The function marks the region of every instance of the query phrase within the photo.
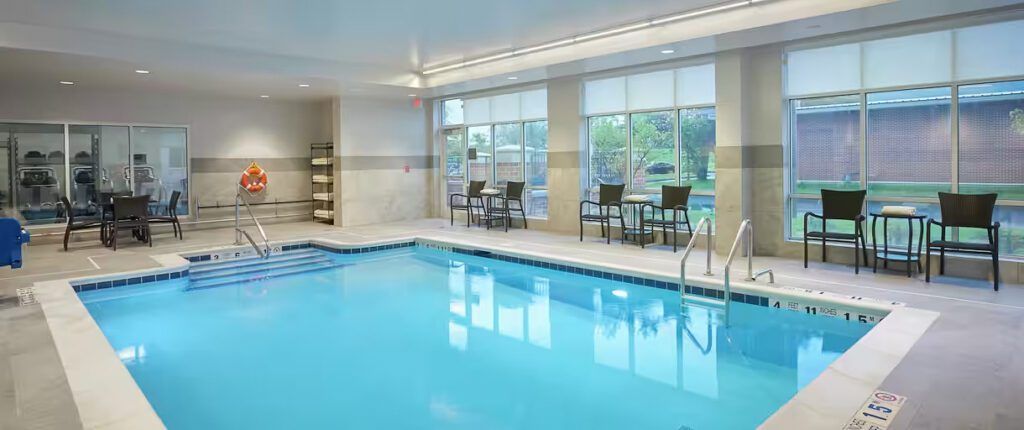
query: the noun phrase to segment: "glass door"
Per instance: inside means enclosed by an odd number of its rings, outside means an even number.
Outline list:
[[[125,175],[129,168],[129,126],[69,125],[70,178],[69,200],[76,215],[93,216],[99,214],[100,193],[126,193],[131,190],[129,178]]]

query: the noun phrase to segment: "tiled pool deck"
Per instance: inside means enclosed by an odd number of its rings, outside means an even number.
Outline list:
[[[1021,428],[1024,416],[1016,405],[1024,393],[1024,290],[1018,285],[1008,285],[999,293],[992,293],[984,282],[945,279],[933,284],[907,279],[898,272],[854,275],[848,266],[818,264],[804,270],[798,261],[759,257],[754,265],[774,268],[781,285],[817,289],[848,296],[861,296],[906,303],[912,307],[939,311],[939,317],[902,360],[891,363],[896,369],[883,380],[879,388],[909,396],[910,401],[893,428]],[[272,239],[318,238],[343,243],[361,243],[415,236],[484,246],[505,251],[553,255],[607,267],[641,268],[646,272],[667,274],[678,273],[678,256],[665,247],[638,248],[630,245],[606,244],[594,237],[581,244],[576,236],[517,230],[508,232],[449,226],[439,219],[340,229],[309,223],[284,224],[267,226]],[[69,428],[66,424],[88,418],[77,414],[58,357],[41,324],[38,305],[0,309],[0,319],[7,334],[33,329],[43,335],[29,340],[8,336],[0,360],[11,363],[0,376],[0,389],[14,400],[0,411],[0,428]],[[4,271],[0,277],[0,298],[14,295],[14,289],[49,279],[95,277],[136,268],[167,267],[162,254],[192,251],[232,242],[230,229],[191,234],[185,242],[171,239],[169,235],[158,236],[154,248],[128,246],[115,253],[90,242],[81,242],[66,254],[56,245],[34,245],[29,250],[26,267],[18,271]],[[863,372],[867,359],[836,362],[854,372]],[[800,396],[839,396],[839,393],[816,393],[811,385]],[[699,263],[694,263],[690,273],[698,273]],[[841,371],[828,378],[843,379]],[[693,262],[703,261],[702,256],[693,255]],[[722,262],[714,261],[713,266],[717,271]],[[38,359],[26,362],[27,355]]]

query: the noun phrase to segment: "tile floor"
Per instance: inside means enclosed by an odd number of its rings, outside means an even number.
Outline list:
[[[879,388],[908,396],[910,401],[892,428],[953,429],[1024,429],[1024,408],[1018,407],[1024,395],[1024,287],[1008,283],[996,294],[987,282],[941,277],[926,285],[921,277],[909,279],[899,270],[853,275],[852,267],[834,264],[812,263],[811,269],[803,269],[801,260],[761,257],[755,259],[755,267],[773,267],[780,284],[903,302],[915,307],[937,311],[942,314]],[[232,229],[186,231],[187,239],[180,242],[169,234],[156,234],[153,248],[133,244],[124,246],[115,253],[84,236],[73,243],[69,252],[64,252],[53,237],[34,238],[35,244],[27,248],[25,267],[18,270],[0,269],[0,429],[67,429],[81,427],[56,351],[38,305],[16,306],[6,299],[14,296],[16,289],[44,280],[77,277],[157,266],[151,255],[201,249],[233,242]],[[271,241],[316,236],[350,243],[412,235],[442,239],[447,237],[505,247],[539,251],[672,273],[678,272],[679,255],[664,246],[607,245],[599,237],[588,237],[581,243],[576,236],[517,229],[507,232],[449,225],[446,221],[433,219],[389,224],[342,228],[308,222],[267,225]],[[691,258],[689,273],[702,273],[703,251],[697,250]],[[712,266],[716,276],[721,276],[722,257],[714,255]]]

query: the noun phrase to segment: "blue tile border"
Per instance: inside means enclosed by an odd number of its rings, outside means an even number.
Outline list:
[[[566,264],[502,254],[485,250],[451,247],[453,253],[479,257],[591,277],[627,283],[635,285],[678,292],[680,283],[591,269]],[[188,277],[188,270],[167,273],[153,274],[101,282],[85,282],[71,285],[75,292],[79,292],[174,279]],[[350,248],[338,248],[317,243],[304,243],[283,245],[280,251],[285,252],[310,248],[338,254],[350,255],[413,247],[418,245],[414,240],[405,242]],[[720,300],[724,299],[724,291],[713,288],[686,285],[684,289],[685,294],[705,297]],[[766,307],[769,301],[768,297],[732,292],[732,301]],[[203,254],[184,257],[192,263],[212,261],[214,254]]]
[[[490,251],[452,247],[452,252],[530,266],[554,270],[591,277],[628,283],[636,285],[679,292],[679,283],[664,281],[632,275],[628,275],[591,269],[546,261],[501,254]],[[686,285],[684,291],[686,295],[695,295],[720,300],[724,299],[724,291],[712,288]],[[770,304],[768,297],[733,292],[731,295],[732,301],[766,307]]]

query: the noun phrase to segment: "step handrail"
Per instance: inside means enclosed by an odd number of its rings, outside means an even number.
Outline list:
[[[772,269],[764,269],[755,274],[752,263],[754,246],[753,226],[750,219],[744,219],[741,223],[735,239],[729,253],[723,269],[724,285],[724,297],[728,316],[728,306],[731,300],[730,271],[731,266],[740,244],[745,236],[747,240],[746,252],[747,262],[747,276],[745,280],[750,281],[755,281],[757,277],[767,273],[770,278],[770,283],[774,284],[774,275]]]
[[[243,192],[250,197],[253,194],[239,184],[235,203],[235,223],[236,239],[235,244],[238,245],[242,244],[241,236],[245,236],[261,258],[267,258],[270,253],[270,247],[268,238],[263,227],[253,213],[251,207],[248,202],[243,196]],[[264,244],[264,248],[260,248],[252,237],[244,230],[240,226],[240,201],[244,205],[250,218],[255,224]]]
[[[685,249],[680,262],[680,297],[685,299],[686,271],[686,262],[695,245],[701,231],[707,226],[707,232],[706,269],[704,273],[705,276],[712,276],[711,267],[712,237],[710,229],[711,225],[710,217],[704,217],[699,220],[695,230],[691,233],[691,237]]]

